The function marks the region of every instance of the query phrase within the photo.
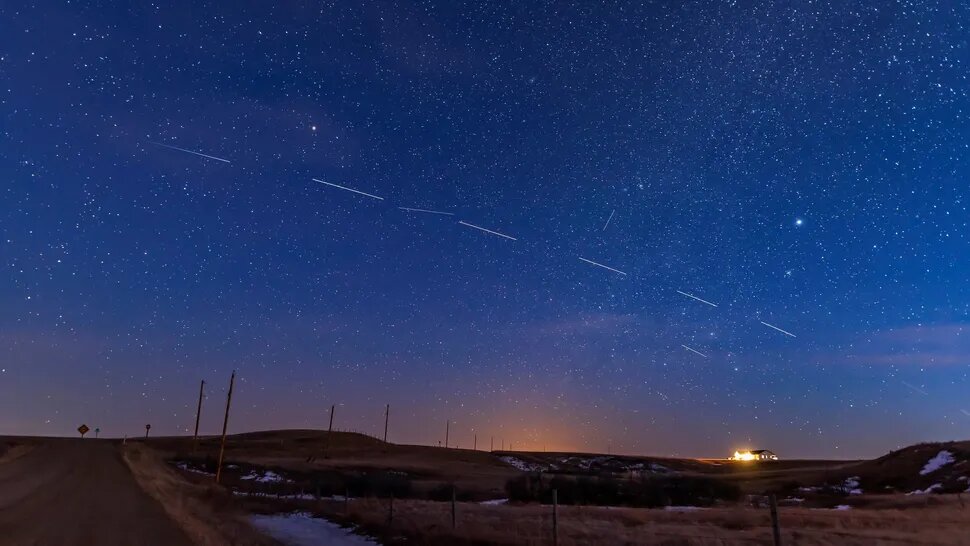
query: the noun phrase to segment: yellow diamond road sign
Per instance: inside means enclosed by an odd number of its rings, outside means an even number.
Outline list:
[[[86,424],[82,424],[77,430],[78,430],[82,437],[90,430],[88,426]]]

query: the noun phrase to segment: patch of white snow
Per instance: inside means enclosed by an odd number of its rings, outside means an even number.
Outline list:
[[[380,544],[368,538],[355,534],[351,531],[322,518],[315,518],[306,513],[293,513],[289,514],[265,515],[252,515],[248,519],[256,528],[288,546],[375,546]]]
[[[242,480],[252,480],[264,483],[285,481],[282,476],[270,470],[266,470],[261,475],[254,471],[240,478]]]
[[[928,487],[924,490],[915,490],[906,494],[907,495],[917,495],[928,494],[933,492],[942,488],[942,484],[937,483]]]
[[[187,463],[183,462],[179,462],[175,466],[181,470],[193,473],[205,475],[212,475],[214,474],[196,468],[190,467]]]
[[[546,468],[540,465],[532,464],[517,458],[509,456],[502,456],[498,459],[521,471],[529,472],[540,471],[544,471]]]
[[[946,465],[953,463],[955,460],[952,453],[946,450],[942,450],[934,457],[929,460],[920,472],[920,475],[926,475],[936,471]]]
[[[864,492],[859,488],[860,482],[860,478],[857,476],[847,478],[844,482],[843,487],[849,495],[860,495]]]

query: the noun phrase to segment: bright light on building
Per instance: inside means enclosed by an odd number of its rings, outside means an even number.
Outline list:
[[[743,451],[735,451],[734,455],[729,460],[742,461],[753,461],[774,460],[778,460],[778,457],[772,452],[768,450],[747,450]]]

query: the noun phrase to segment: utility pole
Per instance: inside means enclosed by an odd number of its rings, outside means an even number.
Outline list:
[[[477,450],[477,434],[474,435],[473,446],[473,450]]]
[[[324,447],[324,456],[326,457],[329,451],[330,443],[331,443],[332,431],[334,416],[335,405],[332,405],[331,408],[328,431],[325,442]]]
[[[387,443],[388,424],[389,418],[389,404],[386,405],[385,416],[384,438],[384,442]]]
[[[201,380],[197,410],[193,439],[197,441],[198,435],[199,427],[201,411],[203,396],[205,381]]]
[[[493,451],[494,451],[494,436],[491,436],[490,443],[490,452]]]
[[[215,480],[217,484],[220,482],[222,465],[223,464],[226,436],[233,389],[234,383],[235,371],[233,371],[231,376],[229,390],[228,390],[226,407],[222,432],[221,442],[216,475]]]
[[[449,442],[450,420],[449,420],[447,421],[446,422],[446,430],[445,447],[447,450],[449,443]]]

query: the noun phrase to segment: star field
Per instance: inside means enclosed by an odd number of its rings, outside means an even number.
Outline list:
[[[324,427],[336,403],[335,427],[379,434],[387,402],[391,404],[391,441],[436,444],[451,419],[451,434],[464,448],[493,436],[523,448],[721,456],[741,447],[768,448],[783,456],[870,456],[917,441],[965,438],[970,434],[970,283],[970,122],[970,7],[960,1],[622,3],[328,2],[252,5],[73,2],[0,5],[0,175],[0,434],[70,434],[82,421],[112,437],[136,433],[149,421],[157,434],[191,433],[199,379],[207,380],[204,432],[216,432],[229,373],[239,370],[230,430]]]

